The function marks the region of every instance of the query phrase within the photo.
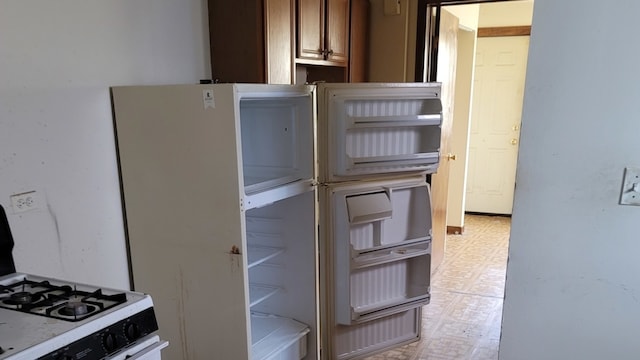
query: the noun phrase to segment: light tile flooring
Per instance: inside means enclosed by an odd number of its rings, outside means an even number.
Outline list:
[[[496,360],[498,356],[504,286],[510,226],[510,217],[467,215],[465,219],[465,230],[463,235],[448,235],[444,261],[432,279],[431,303],[423,308],[423,331],[421,340],[405,346],[368,358],[368,360],[466,359],[481,360]]]

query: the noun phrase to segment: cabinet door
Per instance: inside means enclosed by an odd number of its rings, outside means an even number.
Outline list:
[[[324,26],[325,22],[324,15],[324,0],[298,0],[298,58],[317,60],[324,60]]]
[[[212,77],[222,83],[233,82],[265,83],[265,57],[263,19],[263,7],[261,1],[253,0],[242,1],[208,0],[209,31]]]
[[[326,0],[326,16],[327,20],[326,39],[327,60],[333,62],[346,64],[348,58],[349,30],[349,0]]]
[[[292,62],[295,55],[293,51],[294,45],[293,38],[294,30],[293,23],[294,17],[293,8],[293,3],[289,0],[264,0],[264,23],[266,56],[265,60],[266,70],[266,83],[271,84],[291,84],[293,79]],[[236,56],[233,61],[237,61]]]
[[[349,82],[364,82],[368,81],[368,24],[369,0],[351,0],[350,21],[350,45],[349,62],[348,66],[349,70]]]

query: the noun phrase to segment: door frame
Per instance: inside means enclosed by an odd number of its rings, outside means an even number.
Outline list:
[[[417,82],[436,82],[439,33],[441,8],[442,6],[499,2],[510,1],[508,0],[418,0],[416,47],[415,76],[414,80]],[[426,55],[428,49],[428,58]]]

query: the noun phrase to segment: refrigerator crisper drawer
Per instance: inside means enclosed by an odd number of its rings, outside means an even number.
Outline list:
[[[304,358],[307,353],[307,335],[310,331],[306,325],[291,319],[279,317],[272,315],[255,313],[251,315],[252,360],[299,360]]]
[[[363,84],[358,87],[346,87],[335,84],[319,85],[320,106],[319,110],[320,154],[326,154],[325,168],[320,171],[324,181],[336,181],[360,178],[364,176],[403,172],[436,172],[439,163],[442,115],[442,107],[439,97],[440,87],[436,84],[407,84],[403,85],[375,84]]]

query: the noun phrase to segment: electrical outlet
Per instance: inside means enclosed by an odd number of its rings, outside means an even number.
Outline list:
[[[37,209],[40,206],[38,193],[34,190],[30,191],[12,195],[10,196],[11,204],[14,213],[19,213]]]

